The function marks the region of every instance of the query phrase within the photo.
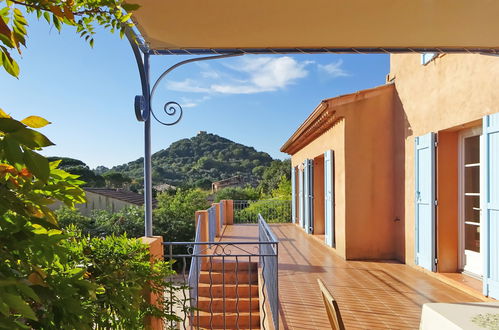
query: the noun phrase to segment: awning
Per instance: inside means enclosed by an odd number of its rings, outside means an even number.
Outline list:
[[[450,52],[494,52],[499,49],[499,0],[173,0],[129,0],[141,6],[132,16],[148,49],[157,53],[174,54],[197,54],[239,52],[256,53],[278,53],[357,52],[361,53],[427,51]]]

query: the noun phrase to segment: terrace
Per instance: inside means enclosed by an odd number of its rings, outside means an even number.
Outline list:
[[[224,329],[230,328],[275,329],[326,329],[330,328],[317,280],[321,279],[333,294],[338,304],[346,328],[381,328],[414,329],[419,327],[423,304],[438,302],[475,302],[481,300],[408,265],[391,260],[369,261],[347,261],[340,257],[330,248],[315,237],[308,235],[297,225],[290,223],[271,223],[267,225],[261,216],[258,223],[247,223],[247,219],[234,218],[234,201],[223,201],[206,211],[197,212],[198,228],[197,242],[205,247],[205,253],[198,249],[187,257],[198,260],[199,271],[197,275],[191,271],[189,282],[195,310],[191,315],[184,315],[184,327]],[[262,231],[265,227],[275,239],[262,239]],[[269,255],[269,245],[275,246],[275,254]],[[268,266],[277,259],[276,269]],[[168,245],[179,243],[164,243]]]

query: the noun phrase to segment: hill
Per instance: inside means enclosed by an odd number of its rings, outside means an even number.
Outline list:
[[[239,175],[247,183],[256,185],[261,177],[265,168],[269,166],[273,160],[271,156],[264,152],[258,152],[254,148],[243,145],[217,135],[204,132],[200,132],[194,137],[177,141],[173,143],[167,148],[159,151],[152,155],[153,172],[152,176],[154,185],[165,183],[176,186],[196,186],[209,189],[211,182]],[[113,167],[110,171],[119,173],[141,182],[143,175],[143,157],[129,163]]]

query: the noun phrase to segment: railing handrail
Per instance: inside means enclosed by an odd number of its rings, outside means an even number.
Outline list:
[[[279,268],[278,261],[278,248],[279,242],[263,217],[258,213],[259,233],[259,241],[268,241],[272,245],[263,245],[262,248],[263,252],[260,258],[262,265],[263,285],[264,289],[262,289],[263,296],[263,300],[262,304],[265,306],[265,301],[268,301],[270,308],[275,329],[279,329],[279,309],[278,268]],[[264,324],[267,317],[264,306],[263,311],[263,322]]]
[[[270,228],[267,223],[261,215],[262,214],[258,214],[258,217],[259,223],[262,227],[271,240],[270,239],[269,243],[278,243],[279,241],[275,236],[271,229]]]
[[[258,199],[252,200],[254,199],[248,200],[233,200],[233,202],[267,202],[265,201],[274,202],[281,202],[279,201],[286,202],[290,202],[293,200],[291,199],[287,199],[275,198],[272,198],[268,199]]]
[[[195,238],[195,242],[199,242],[200,240],[201,224],[201,217],[199,214],[196,224],[196,229]]]
[[[198,300],[198,288],[200,269],[200,260],[196,259],[197,258],[192,258],[191,263],[191,268],[190,266],[187,282],[189,286],[189,295],[191,307],[191,320],[193,315],[195,307],[197,306]],[[195,238],[195,242],[199,242],[201,238],[201,216],[199,215],[197,220],[197,224]],[[193,254],[199,254],[200,246],[196,244],[193,249]],[[179,258],[176,256],[170,255],[170,258]]]
[[[292,200],[277,198],[273,198],[271,199],[249,200],[233,200],[234,223],[258,223],[259,213],[268,223],[283,222],[292,222]]]
[[[209,238],[209,242],[213,242],[215,241],[216,231],[216,209],[214,205],[213,205],[207,210],[208,212],[208,226]]]
[[[205,245],[209,242],[209,245],[228,245],[226,244],[233,245],[252,245],[265,244],[269,244],[267,245],[278,243],[278,241],[228,241],[210,242],[197,241],[193,242],[164,242],[161,244],[166,245]]]

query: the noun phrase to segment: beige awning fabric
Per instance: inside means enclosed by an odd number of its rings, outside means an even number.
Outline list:
[[[207,52],[224,52],[235,50],[258,53],[271,52],[357,52],[447,51],[494,52],[499,49],[499,0],[129,0],[141,6],[132,17],[149,49],[173,54],[186,53],[201,54]]]

